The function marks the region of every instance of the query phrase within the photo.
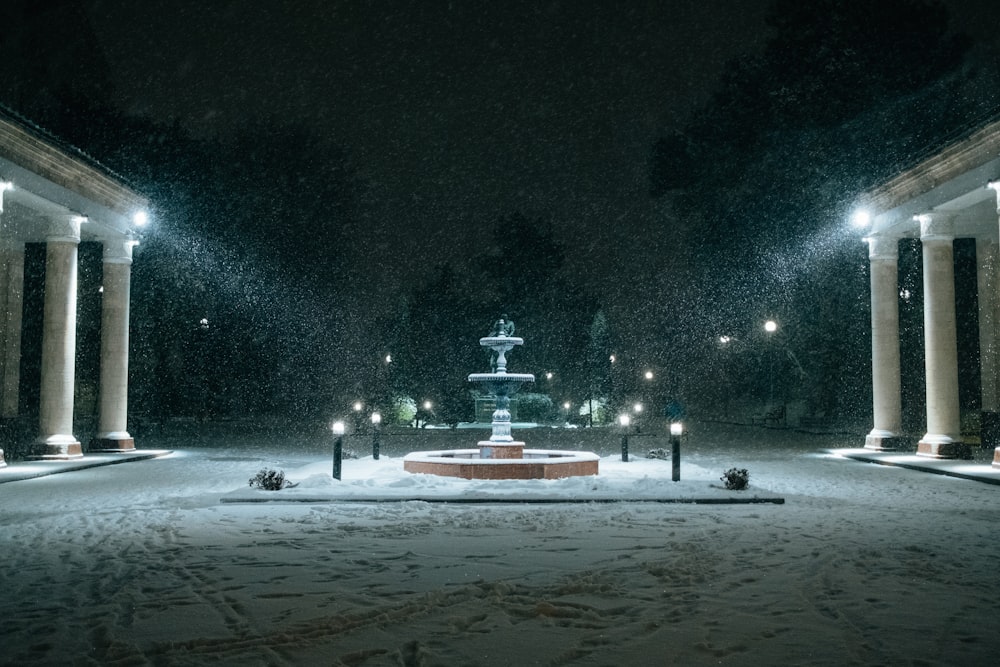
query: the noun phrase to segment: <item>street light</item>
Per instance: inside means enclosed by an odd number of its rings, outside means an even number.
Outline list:
[[[332,431],[335,436],[333,459],[333,479],[341,480],[341,474],[343,450],[343,436],[345,432],[345,423],[339,420],[332,423]]]
[[[680,438],[683,432],[683,427],[681,422],[671,422],[670,427],[671,457],[672,463],[672,481],[680,481]]]
[[[622,462],[629,462],[628,437],[628,430],[630,423],[630,417],[627,413],[619,415],[619,423],[622,428],[621,449]]]
[[[654,376],[653,372],[651,370],[647,370],[646,372],[645,370],[644,376],[646,380],[652,380]]]
[[[858,209],[852,214],[851,221],[852,225],[858,228],[866,228],[871,222],[871,215],[869,211],[865,209]]]
[[[371,416],[371,420],[373,427],[372,450],[373,460],[379,460],[380,454],[380,430],[381,416],[379,412],[373,412]]]
[[[767,320],[764,325],[765,331],[768,335],[769,378],[769,406],[773,404],[774,400],[774,384],[773,380],[774,354],[773,345],[771,339],[778,328],[777,323],[773,320]]]

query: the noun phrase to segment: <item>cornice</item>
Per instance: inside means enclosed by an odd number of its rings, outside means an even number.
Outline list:
[[[147,199],[96,168],[39,138],[21,126],[0,116],[0,156],[25,169],[41,176],[60,186],[101,204],[114,211],[125,215],[148,206]]]
[[[931,157],[903,172],[869,193],[866,198],[876,210],[883,211],[890,210],[903,203],[930,191],[939,185],[1000,157],[1000,120],[986,125],[966,138],[946,147]]]

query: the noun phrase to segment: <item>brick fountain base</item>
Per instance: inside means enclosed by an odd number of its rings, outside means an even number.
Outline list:
[[[420,473],[474,479],[556,479],[575,476],[597,475],[599,458],[595,453],[557,450],[524,449],[524,443],[503,443],[502,449],[507,450],[497,456],[497,443],[488,441],[480,443],[480,449],[458,449],[409,453],[404,458],[404,470],[411,473]],[[483,457],[484,449],[491,450],[492,457]]]

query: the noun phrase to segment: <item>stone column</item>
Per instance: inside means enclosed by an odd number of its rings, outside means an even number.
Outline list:
[[[11,440],[16,431],[13,419],[18,415],[21,324],[23,288],[24,244],[14,240],[14,235],[4,217],[4,194],[12,185],[5,181],[0,183],[0,467],[7,466],[2,445]]]
[[[78,246],[80,241],[81,217],[66,215],[52,221],[47,241],[41,367],[39,435],[33,447],[33,458],[46,459],[68,459],[82,457],[82,447],[73,434],[74,377],[75,369]]]
[[[900,345],[898,295],[898,238],[894,236],[873,236],[868,238],[870,267],[872,344],[873,428],[866,438],[865,448],[876,450],[894,450],[902,445]]]
[[[983,396],[983,420],[981,424],[981,434],[983,444],[987,445],[994,444],[994,452],[993,467],[1000,467],[1000,408],[1000,377],[1000,349],[1000,295],[997,291],[1000,287],[998,275],[1000,271],[1000,251],[994,245],[993,282],[988,286],[991,288],[989,293],[993,301],[993,322],[991,348],[993,355],[993,373],[994,389],[991,418],[987,419],[987,406],[985,390]],[[988,185],[995,192],[997,217],[1000,221],[1000,183],[993,182]],[[986,367],[983,365],[982,371],[984,387],[986,383]],[[979,295],[982,300],[983,290],[982,283],[980,283]],[[983,333],[981,328],[981,355],[983,350],[982,339]],[[979,249],[977,239],[977,255]]]
[[[997,447],[1000,443],[1000,347],[998,347],[998,306],[1000,302],[997,292],[1000,287],[1000,272],[998,272],[998,244],[996,240],[985,238],[976,238],[979,333],[981,384],[981,418],[980,427],[981,441],[984,446]]]
[[[0,419],[6,420],[17,417],[19,410],[19,392],[23,295],[24,244],[3,239],[0,243]]]
[[[936,214],[919,216],[923,257],[924,317],[927,433],[918,441],[917,454],[937,458],[955,458],[962,450],[958,393],[957,339],[954,273],[953,230],[950,215]]]
[[[121,452],[134,450],[134,440],[127,431],[130,276],[133,242],[129,239],[122,239],[104,243],[101,343],[100,394],[100,407],[98,431],[92,450]]]

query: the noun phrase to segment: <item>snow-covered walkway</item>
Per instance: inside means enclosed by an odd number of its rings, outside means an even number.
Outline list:
[[[483,665],[813,664],[818,665],[992,665],[1000,644],[993,622],[1000,594],[995,569],[1000,486],[831,457],[828,448],[855,446],[854,440],[754,428],[696,425],[684,446],[683,479],[710,481],[732,466],[749,468],[752,488],[785,498],[785,504],[707,505],[626,502],[585,504],[446,504],[423,502],[222,503],[242,493],[250,476],[263,467],[275,467],[320,489],[333,486],[314,474],[328,467],[330,451],[315,446],[295,449],[285,442],[142,443],[176,450],[169,457],[0,484],[0,664]],[[395,452],[379,461],[344,461],[345,481],[361,471],[390,470],[399,460]],[[401,484],[452,491],[462,480],[407,480]]]

